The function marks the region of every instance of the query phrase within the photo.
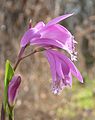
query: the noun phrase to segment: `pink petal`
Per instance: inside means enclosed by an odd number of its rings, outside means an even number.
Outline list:
[[[55,61],[52,55],[47,51],[45,51],[44,54],[48,61],[50,65],[50,68],[52,76],[52,80],[55,81],[56,81],[56,70]]]
[[[69,74],[70,70],[70,69],[67,63],[64,61],[58,58],[60,57],[56,54],[55,55],[55,51],[53,50],[48,50],[52,55],[53,53],[54,59],[55,57],[57,71],[59,75],[63,78],[64,78],[64,76]]]
[[[43,21],[38,22],[35,26],[35,28],[39,30],[43,28],[45,25]]]
[[[51,20],[51,21],[46,24],[46,26],[54,25],[55,24],[69,17],[73,15],[73,12],[72,14],[68,14],[60,16]]]
[[[71,36],[67,30],[66,32],[66,28],[64,28],[62,29],[58,24],[56,25],[46,27],[46,29],[44,29],[44,30],[40,32],[42,38],[49,38],[61,41],[64,45],[65,43],[68,39],[70,39]]]
[[[40,45],[44,46],[44,45],[48,47],[49,46],[54,46],[60,48],[66,47],[62,45],[63,44],[59,42],[59,41],[51,39],[45,38],[40,38],[38,39],[32,39],[30,42],[31,45]]]
[[[61,59],[67,63],[70,68],[73,75],[78,78],[78,80],[82,83],[83,83],[83,79],[81,74],[74,64],[68,57],[63,54],[60,53],[56,51],[54,53],[60,57],[60,59]],[[53,50],[52,49],[52,51],[53,51]]]
[[[55,56],[56,68],[57,73],[60,77],[61,79],[64,78],[64,74],[63,74],[61,61],[56,57],[58,56]]]
[[[69,79],[66,81],[69,86],[72,87],[72,76],[70,71],[68,75]]]
[[[38,30],[34,28],[30,28],[32,29],[27,30],[23,36],[21,40],[21,47],[23,47],[30,43],[30,40],[34,37],[40,37],[40,34],[36,31]]]
[[[41,38],[48,38],[56,40],[62,43],[64,47],[62,48],[65,50],[71,55],[73,53],[75,53],[75,42],[74,38],[70,32],[64,27],[62,25],[57,24],[55,25],[50,26],[46,27],[45,27],[41,30],[39,31],[41,35]]]

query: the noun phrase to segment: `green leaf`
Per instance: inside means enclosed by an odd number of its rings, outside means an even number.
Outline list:
[[[5,69],[5,73],[4,86],[4,108],[6,112],[6,107],[8,103],[8,96],[7,95],[9,82],[10,82],[14,74],[14,71],[11,65],[9,60],[7,60],[6,63]]]
[[[12,79],[13,74],[14,76],[14,71],[11,65],[9,60],[7,60],[6,63],[5,73],[4,86],[6,87],[11,79]]]

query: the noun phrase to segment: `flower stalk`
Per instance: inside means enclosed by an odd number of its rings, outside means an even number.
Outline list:
[[[8,115],[9,120],[14,120],[14,111],[13,107],[9,107],[10,111],[9,116]]]

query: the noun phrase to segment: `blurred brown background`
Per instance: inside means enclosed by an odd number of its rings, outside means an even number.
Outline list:
[[[18,52],[20,48],[20,40],[28,26],[29,19],[31,18],[33,26],[40,20],[47,22],[53,18],[66,13],[70,13],[75,12],[76,15],[61,22],[61,24],[67,27],[73,34],[75,38],[78,43],[77,47],[78,53],[78,62],[76,63],[82,74],[84,78],[84,84],[80,84],[75,78],[73,81],[73,85],[72,89],[64,89],[60,96],[56,96],[51,93],[50,83],[51,77],[48,63],[42,54],[37,54],[23,61],[16,72],[22,75],[22,81],[15,111],[15,119],[18,120],[95,120],[95,63],[95,0],[0,0],[0,105],[1,105],[3,93],[3,84],[5,64],[6,59],[9,59],[14,66]]]

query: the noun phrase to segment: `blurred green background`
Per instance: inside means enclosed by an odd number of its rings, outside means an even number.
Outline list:
[[[78,43],[76,47],[78,52],[78,62],[75,63],[81,72],[83,76],[84,80],[84,84],[80,84],[77,79],[73,78],[73,84],[72,88],[68,88],[64,89],[61,95],[57,96],[53,95],[51,91],[51,76],[50,72],[49,65],[43,55],[39,53],[23,61],[16,72],[22,75],[22,81],[15,111],[15,119],[18,120],[95,120],[95,0],[0,0],[0,108],[3,96],[3,81],[4,77],[5,63],[6,59],[9,59],[14,66],[18,52],[20,48],[20,44],[19,43],[21,38],[28,26],[29,19],[32,18],[32,25],[34,26],[37,22],[41,20],[47,22],[53,18],[63,14],[75,12],[76,15],[61,22],[61,24],[68,28],[72,33],[75,37],[75,38]]]

